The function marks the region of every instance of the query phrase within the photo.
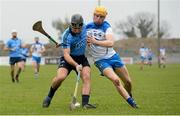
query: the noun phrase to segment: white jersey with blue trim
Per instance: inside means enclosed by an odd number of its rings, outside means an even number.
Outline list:
[[[39,43],[34,43],[31,47],[32,51],[33,49],[32,56],[38,57],[41,57],[42,56],[41,52],[44,48],[44,45],[43,44],[38,42]]]
[[[145,58],[146,58],[147,54],[147,49],[145,47],[141,47],[139,50],[140,55]]]
[[[110,25],[107,21],[104,21],[102,25],[97,25],[92,22],[92,23],[87,24],[86,29],[87,27],[87,35],[92,37],[99,41],[103,41],[106,40],[105,35],[108,34],[113,34],[112,29]],[[116,53],[114,49],[112,48],[114,47],[105,47],[94,44],[93,44],[89,47],[91,48],[91,52],[92,56],[96,62],[97,61],[103,59],[107,59],[111,57]]]
[[[165,56],[165,52],[166,52],[165,48],[160,48],[160,54],[161,56]]]

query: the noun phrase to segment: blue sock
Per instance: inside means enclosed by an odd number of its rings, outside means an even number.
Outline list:
[[[85,106],[83,105],[88,104],[90,96],[88,95],[82,95],[82,106]]]
[[[52,97],[53,97],[55,92],[56,92],[57,89],[55,89],[51,87],[48,94],[48,97],[52,99]]]
[[[46,100],[51,101],[52,97],[51,99],[48,95],[46,98]]]
[[[130,97],[126,100],[128,103],[129,104],[133,107],[135,104],[136,106],[136,104],[133,98]]]

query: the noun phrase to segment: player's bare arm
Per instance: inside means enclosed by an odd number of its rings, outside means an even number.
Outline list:
[[[5,46],[3,50],[6,51],[15,51],[17,49],[15,48],[10,48],[6,46]]]
[[[38,52],[41,54],[43,54],[46,50],[44,46],[43,48],[42,46],[41,51]]]
[[[21,48],[27,48],[28,47],[27,44],[23,43],[22,45],[21,43]]]
[[[44,46],[42,49],[42,53],[44,53],[46,50]]]
[[[70,49],[68,48],[64,49],[63,48],[64,57],[67,62],[73,66],[77,68],[76,69],[77,71],[81,71],[82,70],[82,66],[78,64],[78,63],[74,61],[72,57],[70,55]]]
[[[11,50],[11,49],[5,46],[3,49],[4,51],[8,51]]]
[[[106,35],[106,39],[107,40],[99,41],[92,37],[88,37],[87,40],[88,45],[93,44],[94,44],[105,47],[112,47],[114,45],[114,41],[113,36],[112,34],[108,34]]]
[[[31,46],[30,49],[30,53],[33,53],[34,49],[34,46]]]

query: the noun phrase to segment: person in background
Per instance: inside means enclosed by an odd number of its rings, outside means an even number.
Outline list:
[[[20,74],[24,67],[24,63],[22,57],[21,48],[25,48],[27,46],[21,42],[23,41],[18,37],[17,36],[17,32],[14,28],[11,33],[12,37],[8,40],[4,48],[5,51],[9,51],[9,62],[11,70],[11,72],[10,73],[12,82],[14,83],[16,79],[16,82],[19,82],[19,78]],[[17,64],[17,71],[15,71],[16,67]]]
[[[139,49],[140,59],[141,60],[140,63],[140,70],[143,70],[144,65],[146,64],[147,56],[147,48],[145,48],[144,43],[141,43],[141,48]]]
[[[27,58],[30,56],[29,49],[27,48],[21,48],[21,56],[24,62],[23,66],[24,64],[24,66],[22,70],[23,72],[25,70],[25,66]]]
[[[148,65],[151,66],[152,66],[152,63],[153,53],[151,49],[152,48],[148,48],[147,58],[148,60]]]
[[[30,49],[32,56],[32,63],[34,70],[34,75],[36,79],[38,76],[38,75],[40,68],[41,59],[42,55],[45,51],[45,49],[44,45],[40,42],[39,41],[39,37],[35,37],[35,39],[34,37],[35,43],[33,43]]]
[[[160,54],[159,58],[160,60],[160,69],[161,67],[165,68],[166,66],[166,51],[165,47],[161,47],[163,48],[160,48]]]

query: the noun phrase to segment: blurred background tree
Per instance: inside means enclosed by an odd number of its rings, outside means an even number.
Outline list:
[[[53,28],[54,28],[59,31],[58,36],[59,34],[59,39],[61,39],[61,37],[62,33],[66,30],[65,29],[69,27],[70,22],[68,17],[65,17],[64,21],[61,20],[63,19],[59,19],[52,21],[52,24]]]
[[[132,37],[139,38],[156,38],[157,36],[157,24],[156,17],[155,15],[148,12],[140,12],[138,13],[137,13],[133,16],[128,16],[126,21],[125,22],[121,21],[117,22],[116,25],[116,29],[115,29],[118,34],[122,34],[129,38],[134,38]],[[169,24],[165,21],[162,21],[160,27],[160,38],[167,37],[170,35],[169,32],[169,28],[170,28]]]

